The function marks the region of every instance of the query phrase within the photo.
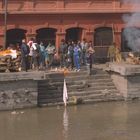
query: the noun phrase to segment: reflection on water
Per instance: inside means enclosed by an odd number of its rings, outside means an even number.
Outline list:
[[[69,124],[68,119],[68,115],[67,108],[64,108],[63,119],[63,131],[64,139],[67,140],[68,136],[68,126]]]
[[[66,108],[62,107],[42,108],[24,110],[24,114],[19,113],[13,114],[10,112],[0,112],[0,140],[140,140],[140,133],[139,135],[140,128],[140,102],[131,103],[127,103],[121,102],[118,103],[100,103],[92,105],[71,106]]]

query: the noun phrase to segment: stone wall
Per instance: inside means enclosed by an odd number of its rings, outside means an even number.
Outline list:
[[[122,95],[126,100],[129,99],[133,99],[140,98],[140,66],[138,65],[134,65],[122,63],[123,64],[116,64],[112,63],[108,66],[110,67],[111,75],[111,76],[116,87],[120,92]]]
[[[64,73],[52,73],[47,73],[43,71],[35,71],[33,72],[26,72],[4,73],[0,73],[0,110],[6,110],[17,109],[22,108],[39,106],[43,104],[49,103],[51,104],[59,102],[62,102],[63,88]]]
[[[19,108],[32,107],[37,106],[37,81],[31,80],[20,80],[16,81],[0,81],[0,110],[4,110],[15,109]]]
[[[114,73],[111,75],[112,80],[113,78],[113,83],[114,83],[116,87],[120,92],[123,97],[127,98],[128,94],[127,95],[128,90],[127,85],[127,78],[118,74]]]
[[[127,81],[128,91],[128,97],[131,98],[140,98],[140,75],[135,75],[131,76],[128,76],[127,79],[128,83]]]

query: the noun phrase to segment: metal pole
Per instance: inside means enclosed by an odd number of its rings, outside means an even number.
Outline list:
[[[4,11],[4,28],[5,26],[4,35],[4,49],[6,49],[6,45],[7,37],[7,0],[5,0],[4,3],[5,8]]]

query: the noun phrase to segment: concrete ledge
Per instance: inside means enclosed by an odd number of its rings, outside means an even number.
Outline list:
[[[140,65],[134,65],[123,63],[110,63],[109,66],[109,71],[115,72],[118,73],[123,76],[127,76],[131,75],[140,74]]]
[[[36,71],[34,72],[22,72],[8,73],[0,73],[0,81],[9,81],[24,80],[39,80],[44,79],[44,72]]]
[[[60,78],[60,77],[65,75],[61,72],[54,72],[38,71],[32,71],[28,72],[12,72],[4,73],[0,73],[0,81],[9,81],[24,80],[40,80],[50,78]],[[74,73],[78,74],[75,72],[73,72]],[[71,74],[73,73],[72,72],[70,73]]]
[[[110,63],[109,66],[109,71],[111,71],[111,78],[112,78],[114,83],[116,87],[120,92],[123,97],[127,100],[127,99],[131,99],[140,98],[140,91],[139,93],[140,89],[140,65],[135,65],[123,63],[118,63],[120,64],[114,63]]]

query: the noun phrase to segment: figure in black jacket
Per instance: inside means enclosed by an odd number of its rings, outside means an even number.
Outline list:
[[[23,71],[27,71],[28,69],[28,57],[29,51],[29,47],[26,43],[25,38],[24,40],[23,38],[22,43],[20,47],[21,51],[21,70]]]

